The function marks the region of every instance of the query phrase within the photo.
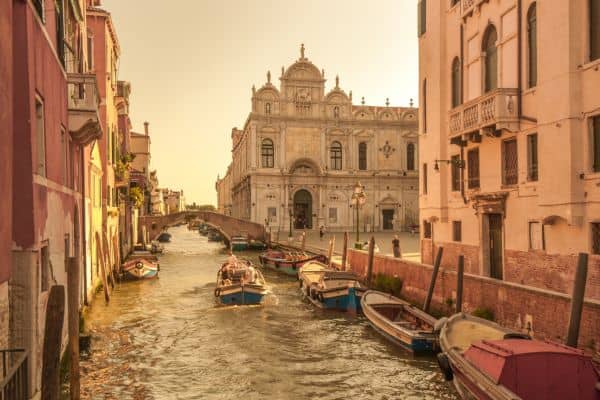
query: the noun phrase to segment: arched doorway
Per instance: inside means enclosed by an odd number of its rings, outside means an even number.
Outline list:
[[[294,225],[295,229],[312,229],[312,198],[311,194],[306,190],[302,189],[297,191],[294,195]]]

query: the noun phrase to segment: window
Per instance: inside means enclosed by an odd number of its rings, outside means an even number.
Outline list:
[[[333,116],[335,119],[339,118],[339,106],[335,106],[333,109]]]
[[[46,176],[46,162],[45,129],[44,106],[42,100],[36,97],[35,102],[36,132],[37,158],[37,174],[42,176]]]
[[[592,243],[592,254],[600,254],[600,223],[591,223]]]
[[[596,0],[589,0],[589,18],[590,40],[590,61],[600,59],[600,1]]]
[[[415,167],[415,145],[412,143],[408,143],[407,148],[407,170],[410,171],[414,171]]]
[[[367,145],[365,142],[361,142],[358,147],[359,159],[359,170],[367,170]]]
[[[94,61],[93,52],[93,37],[88,35],[87,40],[87,58],[88,70],[92,70],[94,66],[93,59]]]
[[[423,165],[423,193],[425,196],[428,192],[427,175],[427,165],[425,162]]]
[[[454,221],[452,222],[453,234],[453,241],[457,242],[461,242],[462,240],[462,225],[461,221]]]
[[[600,172],[600,115],[592,118],[592,138],[593,168],[593,172]]]
[[[532,250],[544,250],[545,247],[544,238],[543,224],[537,221],[530,221],[529,224],[529,248]]]
[[[538,181],[538,139],[537,134],[532,134],[527,136],[527,142],[528,160],[527,158],[528,166],[528,181]]]
[[[422,104],[423,102],[422,120],[423,128],[422,133],[426,133],[427,131],[427,83],[426,78],[423,82],[422,87],[422,100],[423,98]]]
[[[49,249],[47,244],[41,248],[40,254],[41,282],[41,291],[43,292],[48,290],[50,285],[49,286],[50,280],[50,270]]]
[[[451,183],[452,191],[460,191],[460,165],[461,161],[459,155],[455,155],[451,156]]]
[[[527,16],[528,62],[528,87],[532,88],[537,85],[537,26],[536,7],[536,3],[533,3],[530,7]]]
[[[423,223],[423,232],[424,238],[429,239],[433,238],[432,237],[432,229],[431,222],[424,220]]]
[[[490,25],[485,32],[482,47],[484,54],[484,94],[497,88],[497,70],[498,58],[496,45],[497,39],[497,32],[494,26]]]
[[[503,162],[503,185],[513,185],[517,184],[518,180],[518,169],[517,146],[517,142],[515,138],[502,142],[503,152],[502,158]]]
[[[468,151],[467,155],[468,177],[468,189],[475,189],[480,187],[480,183],[479,160],[479,148],[475,148]]]
[[[340,143],[336,141],[334,141],[331,146],[330,153],[331,165],[331,169],[336,170],[341,170],[342,168],[342,147]]]
[[[275,207],[269,207],[267,211],[268,219],[269,222],[275,222],[277,219],[277,208]]]
[[[65,128],[61,126],[61,134],[60,138],[61,142],[61,178],[63,186],[67,186],[69,179],[69,170],[68,172],[69,164],[69,150],[68,152],[69,145],[67,136]]]
[[[65,66],[65,49],[64,40],[65,34],[64,11],[63,13],[64,7],[63,0],[55,0],[55,6],[56,28],[56,39],[57,53],[60,60],[63,66]]]
[[[451,81],[452,89],[451,87],[452,93],[452,108],[459,106],[462,102],[462,96],[461,73],[461,69],[459,57],[455,57],[452,64]]]
[[[426,31],[426,0],[420,0],[418,4],[418,36],[422,36]]]
[[[329,208],[329,219],[328,217],[329,223],[337,223],[337,208]]]
[[[271,113],[271,105],[270,103],[266,103],[265,106],[265,113],[266,115],[270,115]]]
[[[39,17],[41,18],[42,22],[45,22],[44,4],[44,0],[33,0],[33,4],[36,11]]]
[[[264,139],[261,144],[261,148],[262,168],[274,168],[274,147],[272,139]]]

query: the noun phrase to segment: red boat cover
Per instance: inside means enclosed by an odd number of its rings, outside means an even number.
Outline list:
[[[464,357],[481,371],[490,377],[496,383],[504,386],[525,400],[600,400],[600,392],[595,388],[600,376],[592,364],[591,359],[578,350],[555,343],[534,340],[514,339],[505,339],[476,342],[464,353]]]

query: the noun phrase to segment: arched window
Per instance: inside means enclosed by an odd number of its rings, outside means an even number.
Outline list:
[[[461,76],[460,61],[458,57],[455,57],[452,63],[451,83],[452,87],[452,108],[456,107],[461,104],[462,100],[462,87]]]
[[[266,115],[270,115],[271,113],[271,103],[266,103],[265,106],[265,113]]]
[[[358,158],[359,164],[359,170],[367,170],[367,145],[365,142],[361,142],[358,146],[358,154],[359,160]]]
[[[496,29],[493,25],[489,25],[484,35],[482,45],[482,49],[484,53],[485,66],[484,73],[484,94],[497,88],[497,69],[498,59],[496,43],[498,38]]]
[[[261,144],[261,148],[262,168],[274,168],[274,147],[272,139],[264,139]]]
[[[339,106],[335,106],[333,109],[333,115],[335,119],[339,118]]]
[[[528,87],[535,87],[537,84],[537,28],[536,5],[535,1],[530,7],[527,14],[528,48]]]
[[[414,171],[415,169],[415,145],[412,143],[408,143],[407,148],[407,170],[410,171]]]
[[[336,170],[341,170],[342,168],[342,146],[340,142],[334,141],[331,145],[330,151],[331,169]]]

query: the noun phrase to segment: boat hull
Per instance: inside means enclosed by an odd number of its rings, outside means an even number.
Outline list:
[[[217,293],[220,304],[225,305],[256,305],[261,304],[268,291],[262,287],[236,286],[231,287],[221,287]]]
[[[306,291],[303,287],[302,293],[308,300],[316,306],[323,309],[341,311],[357,314],[362,312],[361,301],[362,291],[357,291],[356,288],[345,288],[330,292],[322,293],[317,291],[316,295],[307,295]]]
[[[158,277],[159,267],[157,264],[152,263],[144,261],[137,261],[126,264],[123,268],[123,275],[124,279],[131,280],[135,280],[152,279]]]
[[[234,251],[243,251],[248,250],[248,245],[245,243],[232,243],[231,246],[231,250]]]
[[[317,255],[313,257],[301,260],[295,261],[285,260],[287,259],[269,257],[264,255],[260,255],[259,258],[261,265],[265,268],[271,269],[273,270],[290,276],[297,277],[299,269],[305,264],[312,261],[318,261],[325,262],[326,259],[327,258],[321,255]]]

